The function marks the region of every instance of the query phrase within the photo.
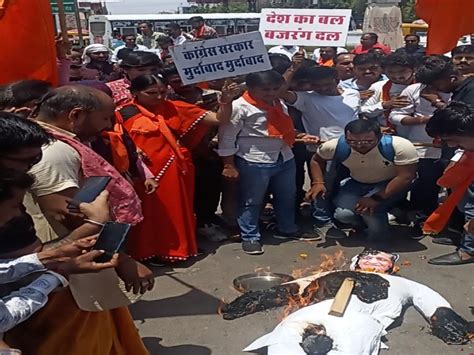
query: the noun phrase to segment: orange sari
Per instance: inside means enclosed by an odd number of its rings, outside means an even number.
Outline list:
[[[137,191],[142,201],[144,220],[135,227],[132,236],[128,238],[127,251],[134,259],[143,260],[155,257],[168,260],[185,260],[189,257],[197,254],[197,246],[195,232],[195,219],[193,207],[194,193],[194,168],[189,148],[194,147],[200,140],[198,132],[206,132],[198,125],[207,111],[201,109],[193,105],[186,111],[186,115],[180,115],[172,102],[167,101],[160,112],[151,113],[143,107],[132,101],[117,112],[117,121],[121,122],[138,148],[143,151],[149,160],[148,167],[159,184],[156,192],[150,195],[145,194],[142,186],[137,186]],[[120,114],[130,105],[135,107],[137,113],[130,117],[124,117]]]
[[[144,345],[133,322],[131,315],[126,307],[100,312],[88,312],[79,310],[73,298],[71,293],[68,289],[53,293],[49,296],[49,300],[45,307],[40,310],[27,320],[6,333],[4,340],[9,346],[22,350],[23,355],[51,355],[55,354],[66,355],[145,355],[149,354]]]

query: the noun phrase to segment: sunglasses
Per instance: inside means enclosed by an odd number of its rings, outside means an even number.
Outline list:
[[[367,145],[372,145],[377,143],[379,141],[375,140],[363,140],[359,141],[351,140],[346,139],[347,144],[350,145],[356,146]]]

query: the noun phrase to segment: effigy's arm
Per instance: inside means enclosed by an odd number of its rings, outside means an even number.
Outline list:
[[[224,319],[231,320],[258,312],[275,308],[287,305],[291,296],[296,296],[299,292],[300,286],[295,283],[276,286],[266,290],[252,291],[245,293],[233,301],[225,305],[221,308],[221,312]]]

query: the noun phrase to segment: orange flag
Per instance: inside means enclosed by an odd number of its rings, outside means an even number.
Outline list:
[[[456,46],[458,41],[461,36],[474,33],[474,0],[417,0],[416,5],[416,10],[417,16],[424,20],[429,25],[428,34],[427,54],[443,54],[449,52]]]
[[[55,86],[58,81],[58,71],[56,61],[55,34],[50,0],[0,0],[0,36],[1,40],[0,73],[0,85],[23,79],[37,79],[49,81]]]

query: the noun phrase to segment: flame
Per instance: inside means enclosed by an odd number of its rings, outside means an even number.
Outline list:
[[[325,254],[321,254],[320,258],[321,260],[320,265],[306,268],[295,269],[292,271],[292,275],[296,280],[308,276],[318,275],[323,272],[327,272],[341,269],[346,263],[346,259],[342,250],[338,250],[333,255]],[[319,284],[317,280],[315,280],[308,285],[305,289],[300,291],[300,293],[292,297],[288,300],[288,304],[283,311],[283,319],[293,312],[303,307],[310,305],[316,297],[315,296],[319,289]]]

